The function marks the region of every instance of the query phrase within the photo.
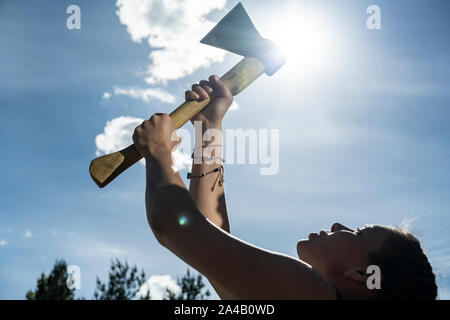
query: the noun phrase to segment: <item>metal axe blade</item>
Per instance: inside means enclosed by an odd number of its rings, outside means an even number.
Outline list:
[[[264,38],[260,35],[241,3],[238,3],[229,13],[220,20],[217,25],[199,42],[219,48],[247,57],[254,57],[261,61],[264,65],[266,74],[271,75],[275,73],[286,61],[286,57],[278,48],[278,46],[271,41]]]

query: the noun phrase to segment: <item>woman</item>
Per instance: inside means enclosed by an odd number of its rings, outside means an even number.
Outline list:
[[[298,259],[256,247],[231,235],[225,201],[223,182],[223,169],[220,157],[222,153],[222,120],[233,99],[228,89],[217,76],[211,76],[208,81],[204,80],[192,86],[192,90],[186,92],[186,100],[201,100],[209,97],[214,91],[214,97],[206,108],[191,120],[201,123],[201,133],[206,133],[206,141],[197,141],[193,154],[193,164],[188,191],[178,173],[172,169],[171,151],[180,143],[171,139],[174,128],[168,114],[156,114],[136,128],[133,137],[136,147],[146,160],[147,166],[146,209],[149,224],[158,241],[180,258],[207,277],[222,299],[436,299],[437,288],[432,268],[417,239],[409,233],[395,228],[369,225],[361,229],[353,230],[335,222],[329,231],[310,234],[307,240],[297,242]],[[381,278],[381,289],[369,289],[367,268],[372,265],[379,267]]]

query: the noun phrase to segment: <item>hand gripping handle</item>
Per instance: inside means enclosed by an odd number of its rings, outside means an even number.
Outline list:
[[[126,148],[116,152],[99,157],[91,161],[89,171],[92,178],[97,185],[102,188],[108,184],[124,171],[139,161],[142,157],[133,144]],[[233,96],[237,95],[260,76],[264,71],[264,65],[256,59],[251,57],[245,57],[221,78],[230,90]],[[210,103],[210,97],[201,101],[191,101],[185,102],[172,112],[170,115],[176,129],[181,127]]]

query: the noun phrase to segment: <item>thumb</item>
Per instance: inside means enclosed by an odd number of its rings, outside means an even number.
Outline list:
[[[175,147],[178,147],[182,142],[182,137],[180,136],[178,136],[178,140],[176,142]]]
[[[209,81],[213,90],[215,94],[215,98],[226,97],[232,98],[232,95],[229,89],[223,81],[216,75],[213,75],[209,77]]]
[[[174,130],[171,135],[171,140],[172,144],[176,147],[180,144],[181,144],[182,140],[182,137],[179,135],[178,135],[176,130]]]

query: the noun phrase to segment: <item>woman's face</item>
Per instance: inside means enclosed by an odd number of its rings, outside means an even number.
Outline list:
[[[330,231],[323,230],[318,233],[311,233],[307,240],[300,240],[297,244],[297,250],[299,258],[303,261],[309,264],[326,278],[330,280],[343,276],[348,269],[355,268],[365,271],[369,264],[368,255],[370,251],[375,250],[381,246],[388,234],[386,229],[380,226],[366,226],[361,229],[353,230],[335,222],[331,227]]]

